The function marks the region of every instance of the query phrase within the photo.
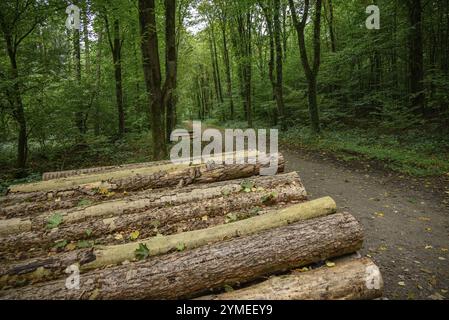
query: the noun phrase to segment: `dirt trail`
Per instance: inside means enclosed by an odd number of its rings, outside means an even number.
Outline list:
[[[422,180],[409,178],[375,169],[368,165],[358,164],[353,166],[340,163],[325,153],[313,153],[287,150],[283,151],[287,164],[286,171],[298,171],[312,199],[328,195],[335,199],[341,211],[348,211],[358,218],[365,228],[365,244],[361,253],[374,259],[382,271],[385,283],[385,297],[389,299],[449,299],[449,213],[448,198],[433,189],[432,182],[428,183]],[[443,186],[443,194],[447,195],[448,187]]]

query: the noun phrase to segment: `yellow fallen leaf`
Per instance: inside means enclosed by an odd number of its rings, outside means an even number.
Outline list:
[[[118,233],[118,234],[115,235],[114,239],[117,240],[123,240],[123,234]]]
[[[202,221],[208,221],[208,216],[206,215],[202,217]]]
[[[418,220],[427,222],[432,220],[430,218],[421,216],[421,217],[418,218]]]
[[[133,231],[130,235],[130,239],[134,241],[134,240],[138,239],[138,238],[140,234],[140,232],[136,230],[137,231]]]
[[[65,250],[71,251],[75,250],[77,246],[75,243],[69,243],[65,248],[67,249]]]
[[[403,286],[404,287],[405,286],[405,282],[401,281],[399,282],[398,283],[399,286]]]
[[[424,248],[427,250],[433,249],[433,246],[429,245],[428,245]]]
[[[374,214],[378,217],[384,217],[385,213],[384,215],[384,212],[377,212]]]
[[[325,264],[326,262],[326,266],[330,268],[335,267],[335,263],[330,261],[326,261]]]
[[[441,248],[441,251],[444,252],[448,252],[448,249],[446,248]]]

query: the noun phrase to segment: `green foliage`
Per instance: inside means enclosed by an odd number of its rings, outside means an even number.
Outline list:
[[[140,243],[138,248],[135,251],[135,257],[139,260],[144,260],[148,258],[150,252],[148,248],[145,244]]]
[[[54,213],[47,221],[47,228],[49,229],[53,229],[58,227],[63,221],[63,217],[61,214],[57,213]]]

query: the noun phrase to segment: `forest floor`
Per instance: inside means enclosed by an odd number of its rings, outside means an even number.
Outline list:
[[[307,191],[312,199],[327,196],[333,197],[336,201],[340,211],[349,211],[363,224],[365,231],[365,242],[361,254],[372,258],[380,268],[385,281],[385,299],[449,299],[449,176],[437,178],[414,178],[387,171],[374,163],[357,161],[345,162],[327,152],[309,151],[287,147],[280,148],[287,161],[286,172],[297,171],[302,179]]]

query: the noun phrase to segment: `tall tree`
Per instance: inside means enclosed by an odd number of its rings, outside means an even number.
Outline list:
[[[259,5],[262,9],[266,22],[269,41],[269,61],[268,65],[269,69],[269,77],[272,88],[273,95],[273,99],[276,99],[276,82],[274,74],[275,72],[275,44],[274,37],[272,11],[271,0],[267,2],[263,0],[259,0]]]
[[[166,61],[165,74],[166,78],[163,91],[164,97],[163,103],[166,116],[166,137],[168,141],[170,139],[170,135],[176,124],[176,114],[175,93],[177,73],[177,60],[178,56],[177,52],[178,42],[176,28],[176,0],[165,0],[165,23],[166,51]]]
[[[305,39],[305,29],[308,19],[310,7],[310,0],[304,0],[304,5],[302,9],[302,19],[298,19],[298,12],[294,0],[289,0],[289,4],[293,22],[297,35],[301,61],[308,84],[308,102],[311,125],[313,132],[318,133],[320,132],[320,124],[319,111],[317,101],[317,78],[319,70],[321,58],[321,41],[320,37],[321,31],[321,18],[322,0],[316,0],[315,9],[315,15],[313,23],[313,60],[311,63],[308,57]]]
[[[164,117],[164,111],[167,110],[167,103],[173,92],[176,81],[176,0],[165,0],[166,42],[166,46],[167,68],[165,81],[162,88],[162,79],[159,52],[159,48],[156,19],[156,8],[154,0],[139,0],[139,16],[141,37],[142,39],[141,46],[143,61],[144,76],[147,88],[148,97],[150,101],[151,123],[153,146],[153,156],[155,160],[160,160],[167,157],[166,133],[166,124]]]
[[[281,41],[281,35],[282,31],[281,27],[280,14],[281,7],[280,4],[280,0],[274,0],[274,30],[276,50],[276,98],[278,113],[279,120],[282,130],[286,130],[285,121],[284,101],[283,94],[283,53]]]
[[[27,121],[22,96],[22,81],[17,60],[18,50],[21,44],[35,29],[39,25],[45,20],[46,12],[44,11],[46,4],[44,3],[29,1],[18,1],[12,6],[10,2],[2,1],[0,5],[0,27],[5,43],[10,65],[10,86],[7,91],[12,109],[12,114],[18,125],[17,162],[17,167],[19,170],[19,175],[23,175],[26,164],[28,148],[28,140]]]
[[[422,21],[422,5],[421,0],[407,0],[406,2],[408,9],[409,20],[410,24],[409,41],[409,54],[410,84],[411,105],[412,109],[417,110],[425,114],[425,103],[424,80],[424,65],[423,50]]]
[[[221,1],[219,2],[220,12],[220,25],[222,33],[223,49],[223,56],[225,68],[226,77],[226,81],[227,95],[229,100],[230,116],[231,119],[234,119],[234,106],[232,88],[232,84],[231,65],[230,56],[228,47],[227,26],[227,20],[228,18],[226,6],[225,7]]]
[[[121,35],[120,30],[120,21],[116,16],[114,19],[112,32],[110,29],[110,25],[107,13],[105,13],[104,17],[105,21],[106,31],[109,44],[111,50],[114,68],[115,89],[116,95],[116,100],[118,115],[118,133],[121,137],[125,132],[125,115],[123,101],[122,69],[122,48],[124,39]]]

